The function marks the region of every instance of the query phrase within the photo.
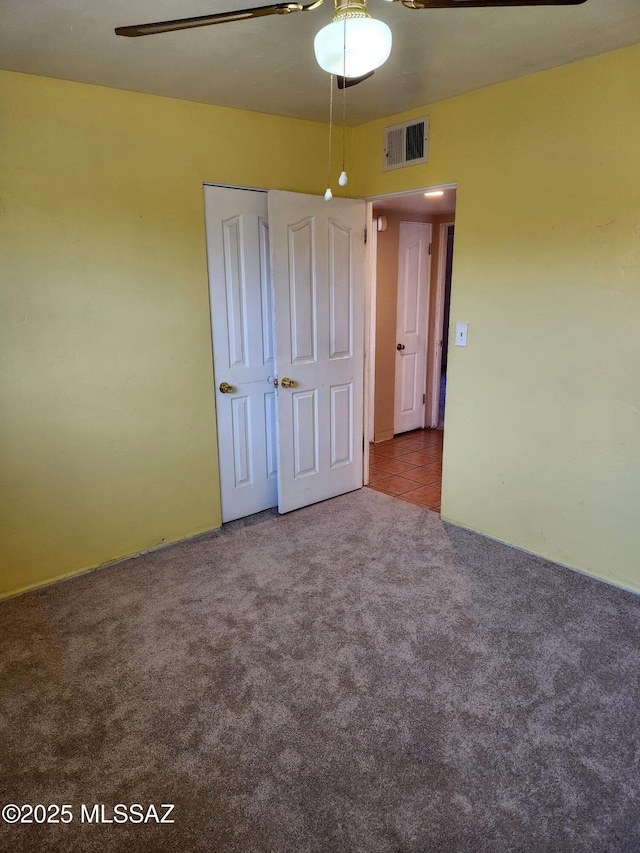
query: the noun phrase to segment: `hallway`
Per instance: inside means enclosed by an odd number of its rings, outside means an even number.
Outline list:
[[[368,486],[373,489],[396,497],[435,512],[440,512],[442,460],[443,430],[419,430],[403,433],[388,441],[370,445],[370,480]]]

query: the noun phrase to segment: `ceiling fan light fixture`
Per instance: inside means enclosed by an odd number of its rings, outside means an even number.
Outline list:
[[[317,33],[314,42],[314,49],[317,61],[321,68],[330,74],[352,78],[364,75],[381,66],[389,57],[392,44],[391,30],[384,22],[373,19],[369,16],[364,5],[350,4],[338,10],[332,22]],[[358,5],[363,11],[349,12],[353,5]]]

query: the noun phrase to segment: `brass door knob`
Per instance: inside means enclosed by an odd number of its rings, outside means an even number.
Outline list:
[[[219,386],[219,389],[221,393],[229,394],[234,392],[234,387],[230,385],[226,382],[222,382]]]
[[[285,388],[291,388],[295,386],[295,381],[287,377],[283,377],[280,381],[280,387]]]

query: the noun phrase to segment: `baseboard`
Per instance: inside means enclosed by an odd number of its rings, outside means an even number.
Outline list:
[[[374,443],[380,443],[391,439],[395,436],[393,430],[389,430],[381,432],[375,433],[374,438]]]
[[[68,572],[43,581],[39,581],[9,592],[0,593],[0,602],[40,589],[78,577],[105,568],[111,567],[146,554],[166,549],[182,543],[195,541],[206,538],[219,531],[223,528],[219,527],[169,542],[164,542],[156,546],[114,559],[94,566]]]
[[[441,520],[446,523],[461,529],[475,533],[489,540],[509,547],[520,552],[546,561],[565,569],[575,572],[584,576],[601,582],[621,590],[635,595],[640,597],[640,588],[634,588],[601,576],[572,565],[560,562],[552,557],[517,546],[510,542],[493,537],[477,529],[453,520],[445,516],[441,512]]]

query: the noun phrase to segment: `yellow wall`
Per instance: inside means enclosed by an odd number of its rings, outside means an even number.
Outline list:
[[[0,411],[0,594],[9,593],[220,525],[202,191],[203,180],[320,193],[325,183],[326,127],[319,125],[6,72],[0,74],[0,353],[2,372]],[[442,514],[452,521],[640,590],[640,334],[640,169],[637,152],[640,135],[640,45],[486,89],[353,130],[352,194],[369,196],[449,182],[458,182],[452,322],[469,322],[469,348],[450,348]],[[384,173],[380,170],[383,126],[427,111],[432,118],[430,164]]]
[[[326,128],[322,125],[5,72],[0,74],[0,293],[2,382],[0,408],[1,487],[0,596],[219,526],[220,515],[202,183],[206,181],[318,193],[325,189]]]
[[[451,322],[469,322],[469,347],[450,347],[445,433],[442,511],[446,519],[640,591],[640,160],[637,153],[640,136],[640,49],[639,45],[492,87],[354,129],[352,144],[358,156],[352,175],[355,194],[369,196],[449,182],[458,182]],[[385,173],[380,168],[384,126],[429,112],[431,120],[430,163]]]

